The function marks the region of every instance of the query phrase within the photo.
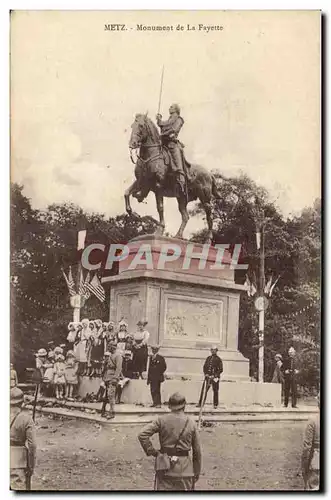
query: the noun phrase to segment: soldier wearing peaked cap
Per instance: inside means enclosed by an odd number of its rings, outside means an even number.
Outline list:
[[[24,400],[24,396],[22,391],[15,386],[10,392],[10,446],[11,450],[10,465],[10,477],[11,489],[16,490],[21,490],[30,489],[30,481],[34,470],[37,446],[36,439],[36,432],[34,423],[30,415],[26,412],[22,411],[22,405]]]
[[[219,383],[221,374],[223,371],[223,364],[221,359],[217,354],[218,348],[214,344],[211,348],[211,355],[206,358],[203,368],[204,375],[205,377],[202,389],[200,394],[200,398],[197,407],[199,407],[205,403],[205,400],[210,387],[211,385],[213,389],[213,400],[214,408],[216,409],[219,403]]]
[[[155,482],[154,489],[161,491],[186,491],[193,490],[195,482],[199,479],[201,468],[201,449],[198,431],[194,420],[186,416],[184,412],[186,402],[185,397],[178,393],[174,393],[169,399],[169,403],[170,413],[160,416],[153,422],[149,424],[139,433],[138,437],[139,441],[147,456],[151,456],[155,457]],[[160,450],[155,449],[150,439],[155,434],[159,434]]]

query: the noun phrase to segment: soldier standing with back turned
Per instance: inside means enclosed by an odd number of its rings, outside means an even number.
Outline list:
[[[10,390],[10,443],[11,453],[10,476],[10,484],[12,490],[22,490],[31,489],[30,484],[31,477],[34,470],[37,446],[36,441],[36,432],[34,423],[28,412],[22,411],[22,406],[24,399],[23,393],[19,388],[15,387]]]
[[[195,482],[198,481],[201,470],[201,451],[199,437],[197,427],[193,419],[185,415],[184,411],[186,403],[185,397],[178,393],[176,393],[169,397],[169,406],[171,413],[160,416],[153,422],[149,424],[142,430],[138,436],[139,441],[147,456],[152,456],[156,458],[155,490],[164,491],[186,491],[193,490]],[[150,439],[155,434],[159,434],[160,450],[155,449]],[[169,468],[157,471],[161,462],[166,465],[168,461]],[[189,456],[192,450],[192,458]]]

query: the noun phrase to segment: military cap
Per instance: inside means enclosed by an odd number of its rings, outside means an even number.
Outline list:
[[[22,391],[19,388],[15,387],[11,389],[10,394],[10,403],[12,406],[22,404],[24,400],[24,395]]]
[[[172,394],[169,398],[168,404],[170,409],[173,410],[179,410],[184,409],[186,404],[186,400],[184,396],[178,392]]]
[[[160,345],[156,344],[152,344],[154,345],[151,345],[151,349],[154,350],[159,350],[160,349]]]

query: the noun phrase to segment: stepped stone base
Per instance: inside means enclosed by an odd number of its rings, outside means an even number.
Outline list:
[[[219,393],[220,405],[228,406],[232,405],[245,406],[254,404],[280,406],[281,404],[281,388],[280,384],[250,382],[240,381],[233,382],[221,380]],[[202,383],[202,376],[189,380],[178,380],[180,379],[166,380],[161,387],[161,391],[162,403],[167,402],[171,394],[178,391],[185,395],[188,404],[194,404],[198,401]],[[124,388],[121,399],[123,403],[134,404],[151,404],[151,399],[150,390],[145,380],[131,380],[128,385]],[[96,394],[99,388],[101,380],[96,378],[92,379],[86,377],[82,377],[79,387],[79,394],[82,398],[88,393],[92,393]],[[210,389],[207,399],[207,403],[212,403],[212,389]]]

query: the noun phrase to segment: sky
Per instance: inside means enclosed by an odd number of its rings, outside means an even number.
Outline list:
[[[35,11],[15,11],[11,20],[11,180],[24,185],[24,195],[30,198],[33,207],[42,209],[53,203],[74,202],[86,210],[113,216],[124,212],[123,193],[134,179],[133,166],[129,158],[128,145],[132,123],[137,112],[147,112],[154,119],[157,111],[162,64],[165,68],[161,108],[164,117],[172,101],[180,104],[185,122],[180,135],[188,161],[203,164],[208,170],[219,169],[226,177],[244,173],[269,190],[271,197],[286,217],[311,204],[320,193],[320,16],[318,11],[217,11],[205,12]],[[177,231],[180,221],[175,199],[165,202],[166,229],[172,233]],[[142,215],[149,214],[157,217],[154,197],[151,193],[145,203],[132,202],[133,208]],[[159,32],[137,31],[136,24],[150,25],[173,25],[174,31]],[[221,31],[186,31],[188,22],[191,26],[201,24],[223,26]],[[204,221],[192,217],[186,231],[186,236],[204,225]],[[127,31],[104,31],[104,25],[110,23],[126,23]],[[176,31],[177,24],[184,25],[184,31]]]

